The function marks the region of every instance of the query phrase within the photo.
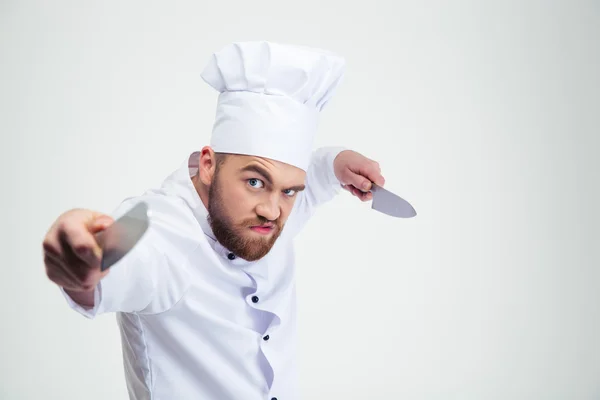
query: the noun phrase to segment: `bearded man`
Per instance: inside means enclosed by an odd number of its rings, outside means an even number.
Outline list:
[[[342,58],[324,50],[265,42],[233,43],[213,54],[201,77],[220,94],[210,145],[187,155],[180,166],[157,187],[123,201],[111,215],[85,209],[65,211],[51,226],[43,242],[47,277],[59,287],[70,307],[90,319],[104,313],[116,313],[121,335],[125,374],[130,398],[137,400],[201,399],[206,400],[297,400],[295,265],[293,239],[319,206],[333,199],[344,188],[363,201],[371,200],[371,183],[385,184],[377,163],[353,151],[336,147],[312,148],[320,114],[342,79],[345,64]],[[149,228],[136,246],[110,269],[101,271],[102,250],[95,236],[141,201],[147,204],[151,213]]]

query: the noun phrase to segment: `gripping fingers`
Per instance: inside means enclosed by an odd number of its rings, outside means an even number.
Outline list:
[[[360,200],[364,202],[368,201],[372,199],[372,193],[370,192],[364,192],[355,188],[353,188],[353,194],[360,199]]]
[[[98,245],[94,237],[84,226],[78,225],[71,225],[65,224],[65,225],[59,234],[59,239],[65,258],[71,263],[83,263],[92,268],[100,268],[100,253]]]
[[[372,200],[372,193],[370,192],[364,192],[358,189],[352,185],[344,185],[343,188],[354,195],[355,197],[359,198],[363,202],[367,201]]]
[[[47,274],[50,279],[59,285],[75,291],[85,291],[93,289],[97,282],[107,273],[103,273],[98,270],[91,270],[88,266],[81,263],[77,265],[66,265],[58,259],[51,255],[47,255],[45,259]]]
[[[82,284],[73,274],[73,273],[66,268],[59,259],[49,253],[45,253],[44,261],[46,268],[46,273],[49,279],[53,282],[60,286],[64,287],[68,289],[79,290],[82,288]]]

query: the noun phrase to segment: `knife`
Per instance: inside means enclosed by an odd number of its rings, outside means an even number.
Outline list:
[[[149,211],[147,203],[143,202],[139,202],[118,219],[106,229],[95,234],[96,239],[102,250],[101,271],[107,270],[120,260],[133,249],[146,232],[149,226]]]
[[[387,190],[382,187],[372,183],[371,191],[373,196],[372,205],[372,209],[394,217],[403,218],[411,218],[416,216],[416,211],[410,203],[399,196]]]

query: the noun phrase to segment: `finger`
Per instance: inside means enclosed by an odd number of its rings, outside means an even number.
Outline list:
[[[73,290],[83,290],[85,291],[93,289],[100,280],[109,273],[109,269],[101,272],[99,268],[95,269],[91,269],[86,265],[81,262],[79,266],[67,265],[49,254],[45,259],[47,266],[47,273],[50,269],[57,276],[61,277],[69,286]]]
[[[84,224],[72,224],[66,223],[63,228],[59,233],[59,240],[63,253],[63,258],[71,262],[76,263],[80,260],[92,267],[99,266],[101,255],[101,250],[93,235]]]
[[[372,200],[372,192],[364,192],[355,188],[353,185],[344,185],[343,188],[354,196],[358,198],[363,202],[367,201]]]
[[[107,215],[100,215],[100,216],[94,219],[88,226],[90,233],[94,234],[104,230],[114,223],[114,219],[111,217]]]
[[[372,160],[367,159],[352,169],[348,169],[345,178],[348,183],[361,190],[364,192],[370,191],[374,181],[377,185],[382,186],[386,183],[381,173],[380,165],[376,162]]]
[[[356,196],[355,192],[356,188],[352,185],[351,184],[347,185],[343,185],[343,188],[354,196]],[[359,191],[357,192],[361,193],[363,192]]]
[[[53,234],[51,233],[46,236],[46,237],[43,242],[43,250],[44,254],[52,254],[58,257],[60,257],[62,252],[61,251],[60,243],[59,243],[58,239],[57,234]]]
[[[369,191],[371,187],[371,181],[361,174],[352,172],[353,171],[348,170],[346,177],[347,184],[352,186],[353,188],[361,190],[365,192]]]
[[[49,279],[56,284],[63,287],[70,289],[81,290],[81,283],[79,282],[70,274],[67,271],[61,263],[56,261],[54,258],[45,258],[46,274]]]
[[[83,273],[81,272],[89,269],[85,266],[80,260],[80,265],[76,265],[66,264],[63,259],[54,255],[50,253],[46,253],[44,259],[44,263],[46,264],[47,268],[60,269],[62,274],[66,276],[69,280],[76,284],[81,284],[82,278],[79,276]]]
[[[368,201],[372,199],[372,193],[370,192],[363,192],[353,187],[352,190],[353,195],[354,195],[359,198],[362,202]]]
[[[64,258],[62,246],[58,238],[58,234],[53,235],[51,234],[44,240],[43,244],[44,262],[46,266],[51,265],[56,265],[60,266],[60,269],[64,269],[72,279],[76,280],[77,279],[74,273],[69,272],[69,270],[64,264],[65,259]]]
[[[372,182],[373,182],[379,186],[382,187],[385,185],[385,178],[379,173],[373,177]]]
[[[359,171],[360,174],[370,181],[380,186],[384,186],[385,180],[381,173],[381,169],[379,163],[371,160],[362,166],[362,167]],[[371,184],[368,188],[370,189]]]
[[[351,194],[353,193],[352,188],[353,190],[353,186],[351,185],[342,185],[343,189],[351,193]]]

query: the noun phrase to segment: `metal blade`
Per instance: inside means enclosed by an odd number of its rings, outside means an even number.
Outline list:
[[[112,266],[130,252],[143,236],[147,230],[149,225],[149,213],[147,204],[143,201],[134,206],[105,230],[100,232],[95,235],[98,242],[103,251],[103,257],[101,263],[101,271],[104,271]]]
[[[373,193],[372,208],[373,209],[388,215],[400,218],[410,218],[416,216],[416,211],[410,203],[399,196],[373,183],[371,191]]]

